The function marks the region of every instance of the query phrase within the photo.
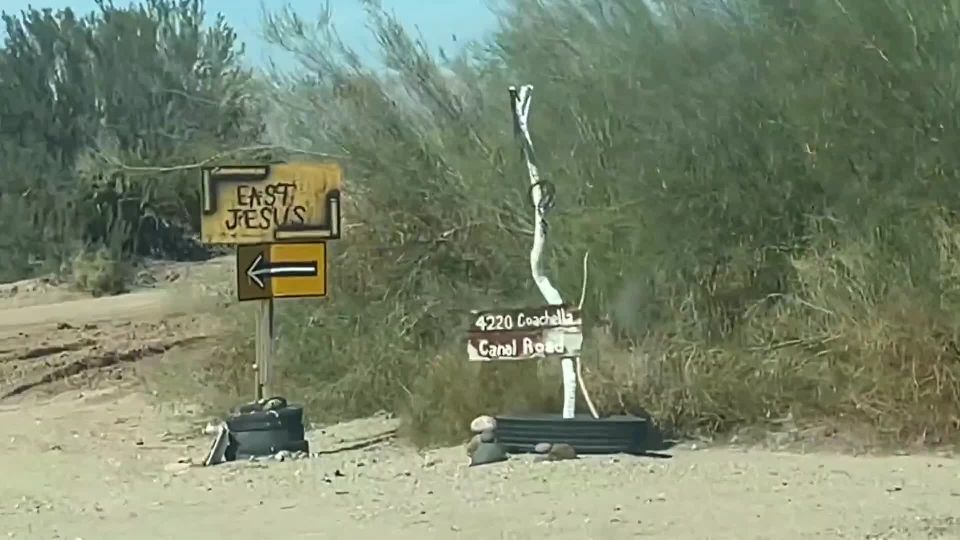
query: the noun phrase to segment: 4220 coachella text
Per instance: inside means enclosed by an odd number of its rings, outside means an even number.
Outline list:
[[[579,318],[567,308],[560,306],[551,306],[528,313],[521,311],[497,313],[483,313],[473,323],[473,330],[484,332],[509,331],[558,326],[571,326],[579,324]]]

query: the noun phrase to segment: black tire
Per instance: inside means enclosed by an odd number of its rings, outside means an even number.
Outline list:
[[[305,429],[301,426],[293,425],[280,428],[267,430],[259,430],[231,432],[233,439],[237,444],[246,448],[268,448],[277,444],[285,444],[292,441],[305,440]]]
[[[235,414],[241,414],[264,410],[264,405],[270,402],[279,402],[279,407],[273,407],[276,408],[284,408],[288,406],[286,399],[282,397],[277,396],[269,398],[266,398],[262,400],[245,404],[238,407]]]
[[[238,432],[281,429],[291,426],[296,426],[302,429],[304,424],[303,408],[299,406],[289,406],[278,409],[266,411],[256,411],[237,414],[228,417],[226,421],[228,429],[232,432]]]
[[[231,433],[227,454],[229,460],[231,456],[262,456],[271,455],[282,450],[294,451],[305,442],[303,431],[263,431],[252,431]]]
[[[271,455],[288,448],[300,448],[305,438],[305,430],[303,422],[303,408],[298,406],[289,406],[278,409],[265,411],[255,411],[232,415],[225,421],[231,436],[227,456],[228,460],[237,456],[260,456]]]
[[[233,460],[247,460],[253,457],[261,457],[267,455],[273,455],[281,451],[285,451],[293,453],[298,452],[309,453],[309,442],[305,440],[298,441],[292,441],[278,447],[274,448],[272,452],[260,453],[247,453],[239,451],[233,455]]]
[[[559,415],[512,415],[497,417],[495,433],[498,440],[509,453],[533,453],[537,443],[565,443],[570,445],[580,454],[640,454],[649,449],[648,444],[649,423],[643,418],[628,416],[614,416],[598,419],[585,415],[579,415],[571,419],[564,419]]]

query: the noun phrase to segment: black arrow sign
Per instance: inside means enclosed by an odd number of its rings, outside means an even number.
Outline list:
[[[318,275],[318,261],[300,262],[275,262],[269,263],[265,261],[263,255],[259,254],[252,262],[245,272],[248,278],[260,288],[265,289],[266,285],[266,281],[273,277],[313,277]]]

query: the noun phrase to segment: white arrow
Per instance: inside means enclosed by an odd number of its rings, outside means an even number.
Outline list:
[[[254,282],[261,289],[265,288],[265,281],[262,276],[264,276],[269,279],[274,276],[280,277],[284,276],[291,277],[309,277],[316,276],[318,271],[317,265],[313,263],[295,262],[297,263],[284,263],[272,265],[264,265],[263,254],[258,254],[247,269],[246,274],[250,280]]]

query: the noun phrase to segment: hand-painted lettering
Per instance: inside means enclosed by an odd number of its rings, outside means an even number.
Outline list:
[[[307,208],[301,204],[296,204],[296,184],[287,182],[279,182],[265,185],[261,187],[256,185],[243,184],[236,186],[236,208],[227,208],[225,226],[230,231],[248,229],[267,230],[278,226],[294,224],[305,224],[307,217]]]

